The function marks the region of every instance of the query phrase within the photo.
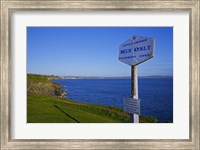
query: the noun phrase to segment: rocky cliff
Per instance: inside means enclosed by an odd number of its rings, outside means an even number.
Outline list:
[[[56,83],[52,83],[51,80],[55,78],[55,76],[46,76],[42,75],[28,74],[27,77],[27,94],[30,95],[46,95],[53,96],[64,97],[66,94],[66,92],[62,90],[62,89],[61,85],[60,85]]]

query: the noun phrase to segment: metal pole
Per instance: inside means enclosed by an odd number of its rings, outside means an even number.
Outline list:
[[[131,98],[138,99],[138,82],[137,67],[135,66],[131,66]],[[139,123],[139,115],[137,114],[131,114],[130,118],[131,116],[131,122],[135,123]]]

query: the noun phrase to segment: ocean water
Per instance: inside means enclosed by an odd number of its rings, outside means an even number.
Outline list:
[[[58,79],[52,81],[62,85],[64,90],[68,92],[67,98],[80,102],[84,102],[88,103],[99,104],[109,106],[115,106],[123,108],[123,98],[130,97],[131,93],[131,79],[127,78],[114,78],[112,79]],[[161,122],[173,122],[173,78],[139,78],[138,81],[139,95],[139,99],[141,99],[140,107],[142,115],[154,116]]]

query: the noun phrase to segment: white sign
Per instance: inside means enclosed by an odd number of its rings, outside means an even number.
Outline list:
[[[138,114],[139,116],[140,112],[140,99],[129,98],[125,98],[124,101],[124,103],[123,108],[124,106],[124,111],[130,113],[134,114]]]
[[[153,57],[154,53],[155,43],[155,39],[150,37],[137,36],[133,36],[126,41],[120,45],[119,50],[119,54],[118,56],[119,60],[129,65],[136,65],[145,61]]]

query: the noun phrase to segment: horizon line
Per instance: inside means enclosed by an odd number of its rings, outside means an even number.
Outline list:
[[[39,75],[51,76],[66,77],[84,77],[82,78],[87,77],[91,77],[95,78],[93,77],[104,78],[129,78],[132,76],[122,76],[124,75],[118,76],[88,76],[82,75],[84,76],[80,75],[61,75],[49,74],[35,73],[28,73],[26,74]],[[141,76],[141,75],[137,77],[173,77],[173,75],[143,75]]]

